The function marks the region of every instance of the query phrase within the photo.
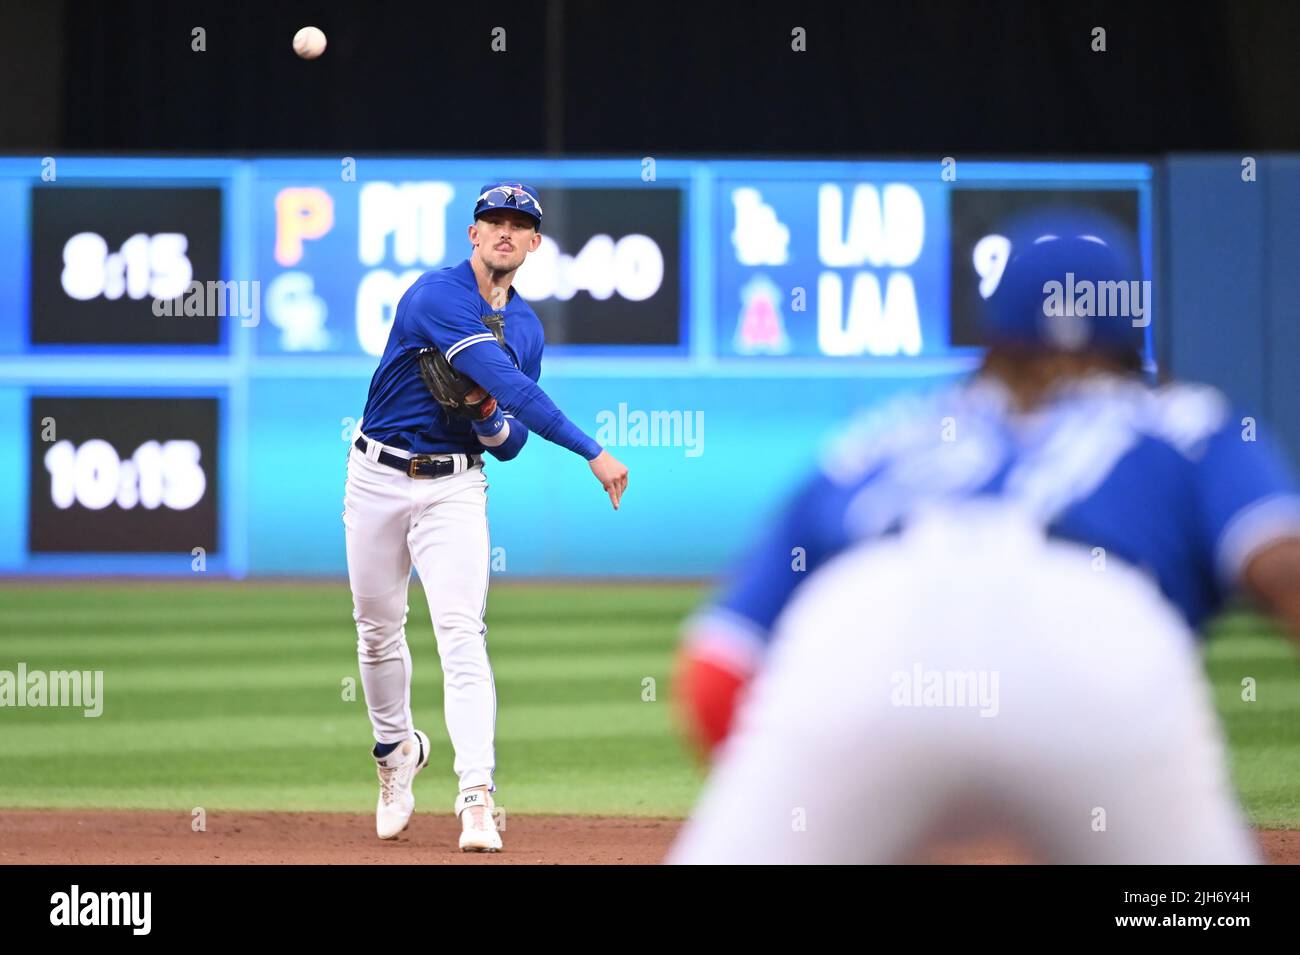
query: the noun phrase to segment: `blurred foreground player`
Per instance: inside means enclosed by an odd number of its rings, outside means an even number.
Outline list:
[[[934,837],[993,826],[1012,831],[1042,861],[1080,863],[1249,863],[1257,854],[1229,786],[1221,737],[1196,645],[1195,630],[1238,587],[1300,633],[1300,496],[1272,443],[1213,389],[1190,385],[1148,386],[1140,375],[1140,329],[1118,309],[1120,285],[1141,277],[1119,229],[1078,211],[1028,218],[1012,229],[1004,272],[987,303],[991,349],[981,370],[960,387],[900,401],[867,417],[840,439],[715,603],[692,621],[678,682],[700,740],[718,750],[707,788],[668,859],[680,863],[870,863],[906,861]]]

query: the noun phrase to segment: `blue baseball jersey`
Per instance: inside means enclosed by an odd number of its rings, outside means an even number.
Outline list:
[[[849,547],[894,533],[920,508],[992,495],[1025,509],[1053,537],[1096,548],[1146,571],[1193,628],[1220,607],[1252,552],[1282,535],[1300,535],[1300,500],[1292,474],[1275,445],[1253,420],[1234,413],[1223,395],[1210,387],[1177,384],[1153,388],[1138,380],[1100,375],[1062,387],[1051,401],[1030,413],[1013,413],[1004,387],[982,376],[955,388],[903,399],[861,417],[828,447],[818,472],[804,484],[692,628],[698,639],[742,664],[762,654],[776,620],[801,582],[820,566]]]
[[[469,259],[456,266],[426,272],[412,284],[399,301],[383,355],[372,379],[362,421],[363,432],[377,441],[416,453],[477,453],[484,450],[468,420],[446,414],[424,384],[419,372],[419,355],[429,349],[439,349],[452,365],[482,386],[514,420],[512,430],[530,430],[591,460],[600,453],[601,446],[568,419],[538,385],[544,346],[543,326],[530,306],[511,288],[503,311],[505,348],[501,347],[483,320],[495,311],[480,293]]]

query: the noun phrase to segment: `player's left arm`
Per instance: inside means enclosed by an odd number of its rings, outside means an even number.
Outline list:
[[[1242,577],[1244,587],[1266,609],[1285,626],[1292,639],[1300,643],[1300,530],[1295,536],[1277,539],[1264,546],[1251,556],[1244,569]]]
[[[1289,464],[1264,425],[1258,425],[1248,439],[1236,426],[1235,421],[1209,438],[1196,470],[1203,540],[1211,550],[1219,580],[1225,589],[1240,588],[1288,628],[1293,638],[1300,640],[1300,491]]]

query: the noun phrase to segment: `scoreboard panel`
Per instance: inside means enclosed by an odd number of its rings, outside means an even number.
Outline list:
[[[881,180],[724,180],[719,183],[718,205],[722,211],[718,260],[717,338],[720,354],[847,358],[934,355],[947,351],[945,280],[947,230],[944,223],[945,188],[932,176],[929,182],[892,177]]]
[[[466,232],[482,180],[446,175],[435,177],[427,164],[394,171],[398,176],[342,183],[286,174],[277,164],[255,185],[257,269],[263,283],[265,323],[257,336],[261,353],[380,355],[396,305],[405,289],[424,271],[456,264],[471,252]],[[686,330],[686,199],[683,185],[648,188],[599,182],[559,183],[543,179],[537,184],[544,197],[542,242],[516,276],[516,289],[530,302],[545,327],[548,345],[602,351],[602,346],[659,347],[667,353],[684,353]]]
[[[347,441],[402,292],[424,270],[455,265],[469,254],[467,228],[480,184],[504,172],[540,187],[545,215],[541,247],[518,273],[516,286],[538,313],[548,333],[543,383],[588,432],[632,402],[673,401],[677,410],[708,421],[710,457],[647,457],[636,464],[644,486],[688,497],[721,531],[738,504],[721,478],[740,456],[780,462],[803,455],[818,436],[808,422],[777,412],[771,379],[802,379],[826,406],[844,411],[885,396],[904,379],[935,381],[970,370],[979,359],[977,324],[983,249],[1005,218],[1033,204],[1078,203],[1104,211],[1133,231],[1151,278],[1152,168],[1142,163],[962,163],[954,175],[940,163],[605,159],[61,159],[57,164],[31,157],[0,159],[0,238],[11,253],[0,260],[0,422],[14,438],[0,446],[0,573],[195,573],[195,548],[207,557],[206,571],[234,575],[344,570],[337,512]],[[516,479],[576,508],[555,478],[556,452],[541,446],[493,477],[506,487]],[[576,572],[583,563],[536,543],[515,545],[525,572]],[[657,511],[644,533],[673,536],[691,516],[675,506]],[[780,467],[752,476],[753,491],[779,479]],[[511,513],[508,493],[495,513]]]
[[[137,188],[71,187],[33,189],[31,193],[31,230],[29,339],[33,345],[218,345],[221,341],[221,324],[217,316],[178,316],[186,320],[159,321],[151,303],[183,297],[192,282],[207,283],[221,280],[222,221],[220,188]]]
[[[30,398],[30,430],[38,439],[31,442],[29,464],[29,549],[31,553],[186,553],[200,546],[206,555],[218,555],[219,473],[218,408],[217,398],[175,397],[72,397],[39,393]]]

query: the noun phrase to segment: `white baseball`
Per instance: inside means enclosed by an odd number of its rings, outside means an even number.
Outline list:
[[[296,54],[304,59],[314,59],[320,56],[325,50],[327,41],[325,35],[320,29],[313,26],[308,26],[299,30],[295,35],[293,41],[293,48]]]

